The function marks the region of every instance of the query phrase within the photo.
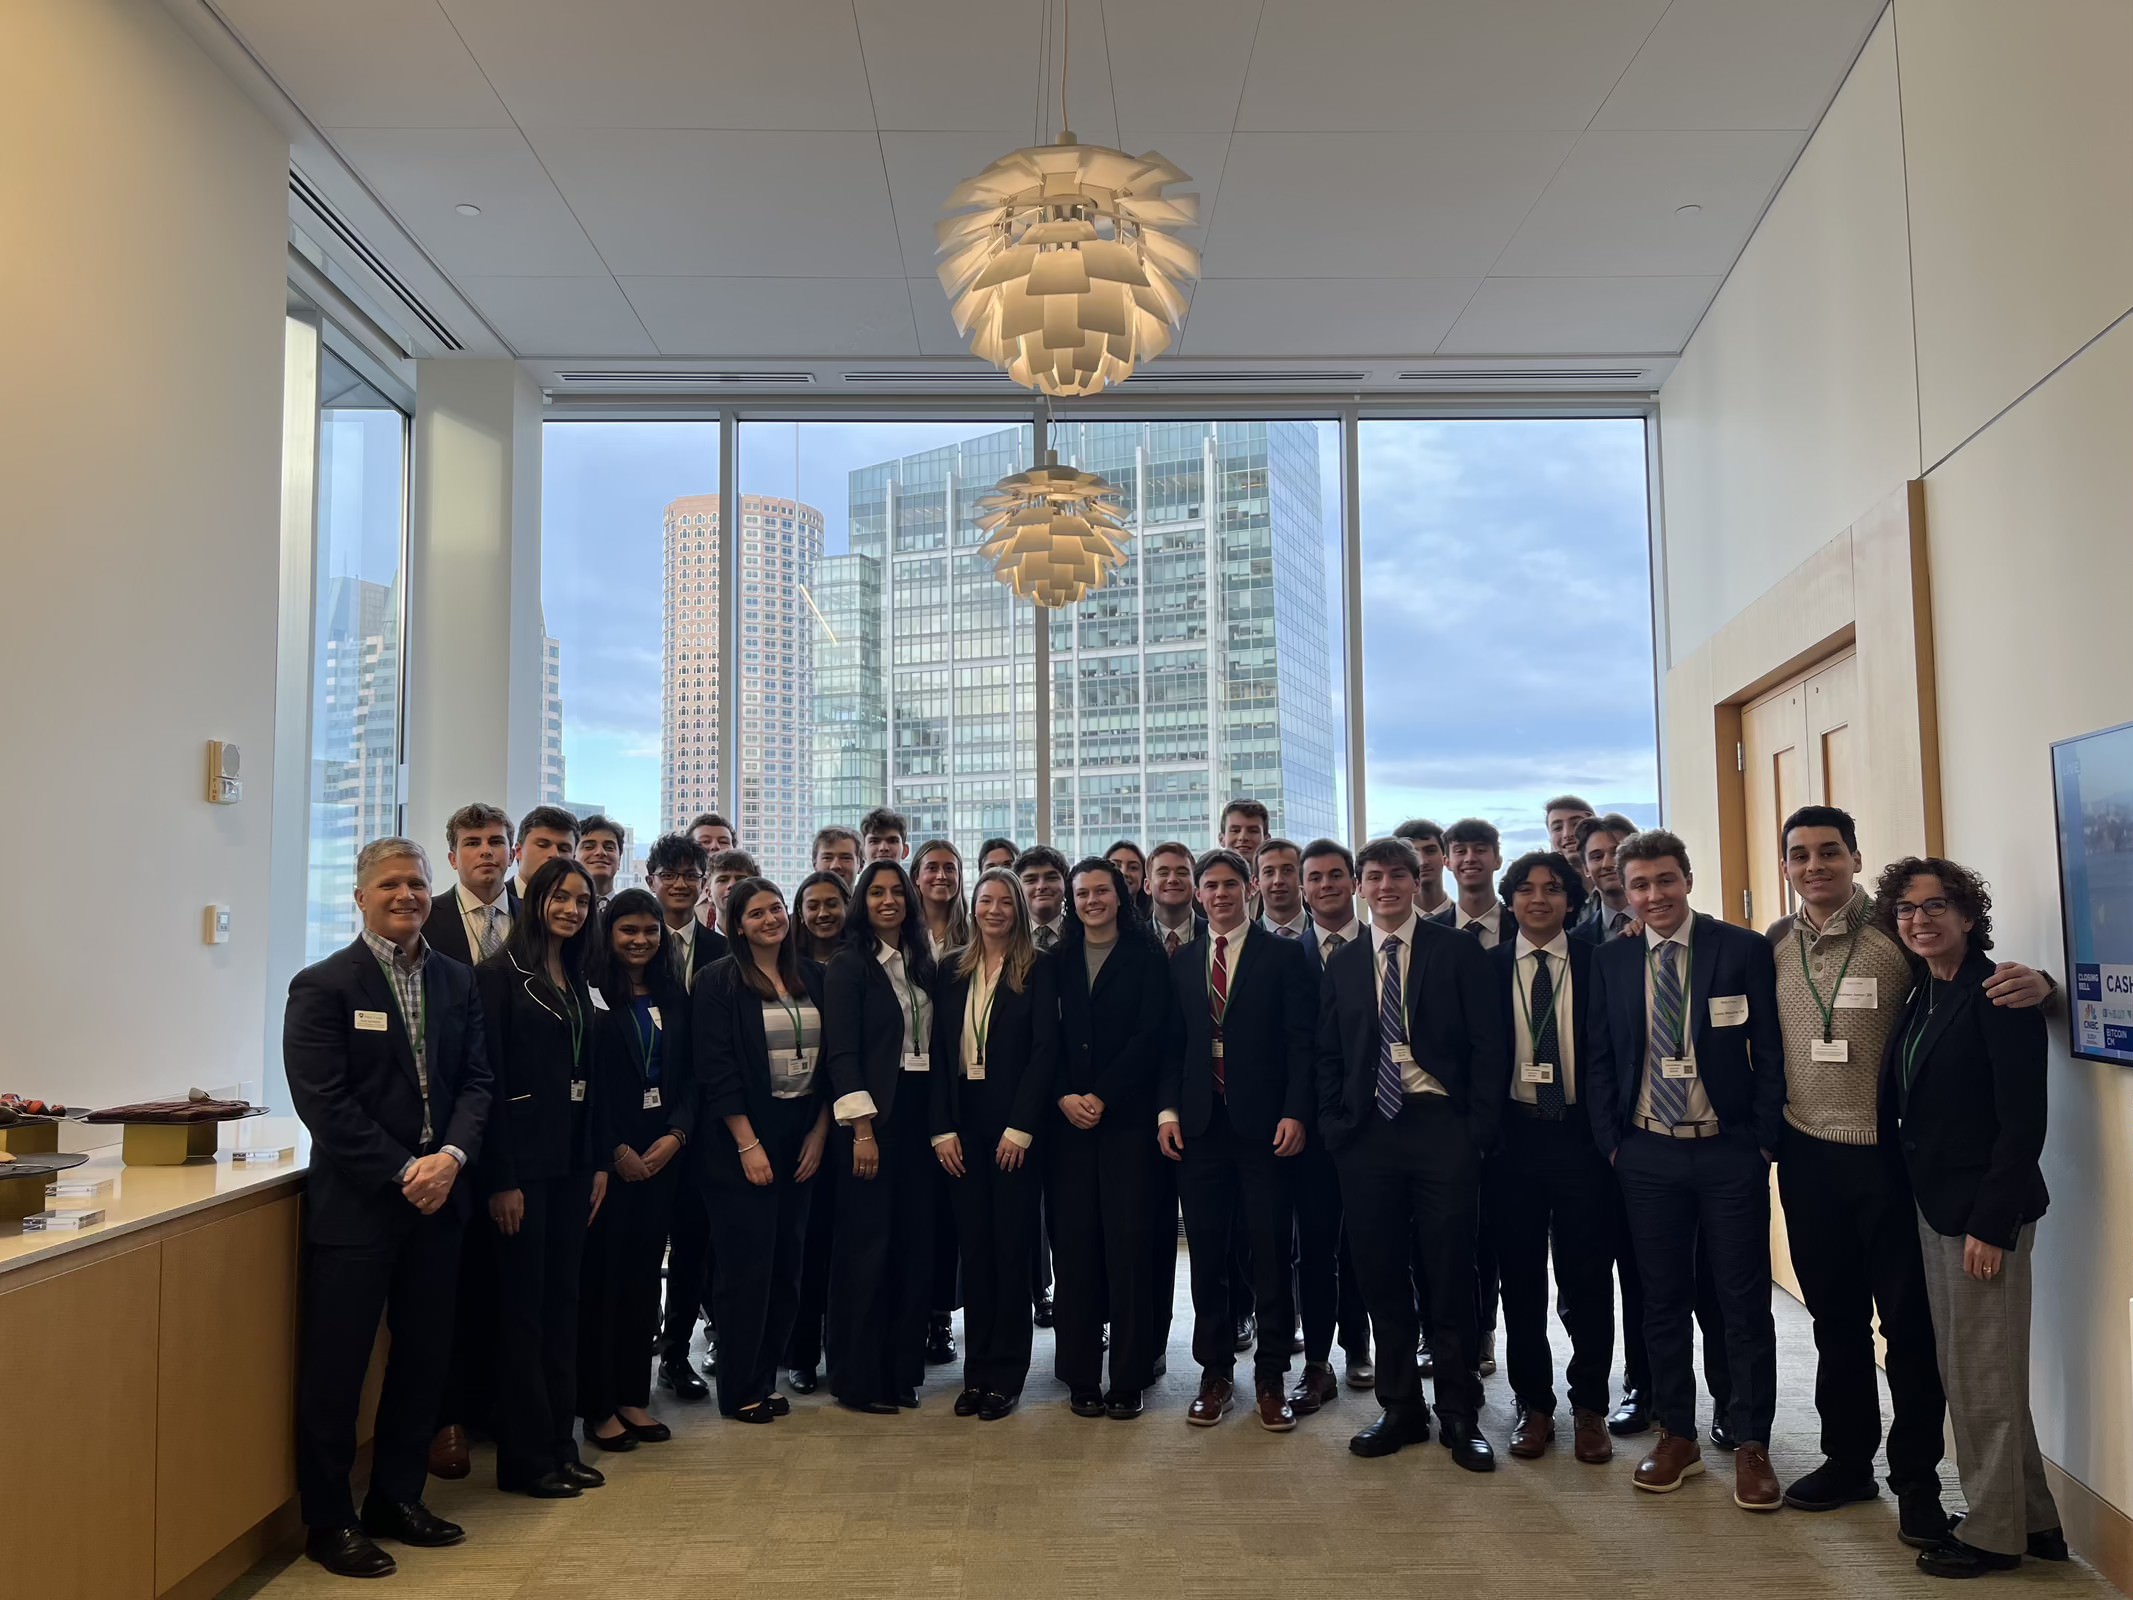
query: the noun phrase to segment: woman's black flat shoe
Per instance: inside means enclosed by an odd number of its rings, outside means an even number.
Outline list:
[[[977,1415],[982,1408],[986,1398],[982,1391],[966,1388],[956,1398],[953,1408],[954,1414],[959,1417],[968,1417]]]
[[[1103,1418],[1106,1414],[1106,1401],[1100,1392],[1091,1390],[1074,1393],[1070,1398],[1070,1408],[1076,1417],[1091,1418]]]
[[[916,1388],[899,1390],[894,1400],[896,1405],[903,1409],[919,1409],[921,1403]]]
[[[624,1424],[622,1433],[611,1436],[604,1436],[587,1429],[584,1433],[585,1440],[600,1451],[611,1453],[626,1453],[639,1447],[640,1439],[628,1425]]]
[[[1135,1420],[1143,1414],[1143,1395],[1139,1390],[1127,1391],[1114,1391],[1107,1401],[1106,1413],[1111,1420]]]
[[[671,1441],[672,1431],[668,1425],[656,1420],[648,1424],[640,1425],[624,1422],[632,1437],[642,1444],[656,1444]]]
[[[781,1393],[772,1393],[764,1403],[768,1405],[774,1417],[784,1417],[790,1414],[792,1407],[789,1398]]]
[[[775,1415],[767,1401],[738,1408],[733,1415],[735,1420],[751,1424],[768,1424],[774,1420]]]
[[[984,1405],[978,1414],[979,1420],[987,1422],[1002,1420],[1016,1410],[1019,1404],[1020,1395],[1003,1395],[995,1393],[984,1396]]]
[[[894,1403],[883,1401],[867,1401],[855,1400],[839,1397],[834,1401],[839,1407],[859,1414],[876,1416],[897,1414],[899,1409]]]

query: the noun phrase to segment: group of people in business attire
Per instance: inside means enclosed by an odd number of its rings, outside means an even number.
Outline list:
[[[1973,872],[1939,857],[1893,862],[1868,894],[1852,818],[1809,806],[1784,824],[1785,870],[1800,909],[1762,935],[1689,910],[1693,873],[1682,841],[1563,795],[1545,808],[1549,846],[1505,864],[1491,823],[1414,821],[1361,847],[1273,838],[1263,804],[1231,801],[1213,848],[1123,842],[1088,860],[988,839],[973,867],[886,808],[817,835],[814,872],[787,894],[710,814],[650,847],[646,888],[615,890],[623,836],[606,819],[468,805],[447,824],[453,887],[433,896],[426,853],[409,839],[375,840],[358,858],[359,939],[293,980],[284,1045],[292,1096],[313,1137],[298,1461],[312,1559],[354,1577],[394,1570],[378,1539],[441,1546],[464,1536],[422,1503],[426,1475],[465,1476],[469,1428],[494,1436],[499,1489],[569,1499],[604,1483],[582,1451],[626,1452],[673,1437],[649,1409],[653,1372],[681,1400],[710,1396],[689,1355],[700,1316],[721,1416],[768,1425],[821,1382],[844,1410],[882,1417],[919,1406],[928,1368],[955,1360],[951,1311],[964,1313],[957,1416],[999,1422],[1020,1406],[1043,1324],[1074,1415],[1132,1422],[1165,1368],[1182,1211],[1199,1381],[1184,1421],[1210,1428],[1239,1408],[1284,1433],[1340,1397],[1331,1350],[1380,1407],[1349,1448],[1379,1458],[1431,1437],[1471,1472],[1498,1466],[1479,1419],[1501,1320],[1515,1459],[1548,1454],[1564,1396],[1575,1460],[1606,1463],[1618,1438],[1655,1432],[1632,1483],[1665,1494],[1704,1471],[1692,1326],[1741,1508],[1822,1511],[1878,1496],[1874,1314],[1888,1342],[1888,1481],[1923,1571],[1960,1578],[2067,1555],[2029,1416],[2030,1257],[2043,1211],[2047,975],[1991,960],[1990,895]],[[1781,1487],[1767,1455],[1777,1396],[1767,1177],[1772,1162],[1817,1346],[1822,1465]],[[358,1515],[350,1486],[358,1398],[380,1316],[392,1332],[369,1494]],[[1944,1417],[1952,1417],[1968,1515],[1946,1513],[1939,1480]],[[1549,1330],[1550,1271],[1570,1356],[1559,1376]],[[1611,1394],[1620,1282],[1625,1389]]]

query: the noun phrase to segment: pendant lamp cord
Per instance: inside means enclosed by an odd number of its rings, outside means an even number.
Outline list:
[[[1067,91],[1071,49],[1071,0],[1062,0],[1061,99],[1060,103],[1061,143],[1074,143],[1067,107]]]

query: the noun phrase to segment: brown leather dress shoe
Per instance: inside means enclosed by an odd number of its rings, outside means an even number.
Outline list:
[[[1600,1412],[1574,1407],[1574,1454],[1577,1461],[1588,1464],[1602,1464],[1612,1460],[1613,1444],[1604,1418]]]
[[[1678,1436],[1670,1433],[1662,1425],[1657,1440],[1649,1454],[1637,1465],[1632,1481],[1637,1489],[1655,1493],[1669,1493],[1679,1489],[1685,1480],[1704,1471],[1699,1441],[1695,1436]]]
[[[1256,1384],[1256,1413],[1261,1426],[1266,1430],[1280,1432],[1292,1430],[1296,1424],[1296,1415],[1286,1397],[1282,1380],[1278,1378],[1258,1380]]]
[[[1769,1460],[1765,1444],[1741,1443],[1735,1453],[1736,1472],[1735,1503],[1743,1509],[1760,1512],[1773,1512],[1781,1509],[1783,1502],[1782,1490]]]
[[[470,1455],[468,1438],[463,1426],[449,1425],[437,1431],[429,1447],[427,1465],[429,1475],[440,1479],[455,1480],[465,1479],[470,1473]]]
[[[1521,1459],[1536,1459],[1544,1455],[1555,1436],[1554,1415],[1521,1405],[1508,1445],[1510,1456]]]
[[[1330,1364],[1306,1364],[1298,1384],[1289,1394],[1288,1401],[1291,1410],[1298,1417],[1314,1415],[1325,1405],[1339,1398],[1339,1384]]]
[[[1215,1426],[1234,1406],[1234,1385],[1229,1378],[1203,1377],[1199,1392],[1188,1410],[1187,1420],[1190,1425],[1204,1427]]]

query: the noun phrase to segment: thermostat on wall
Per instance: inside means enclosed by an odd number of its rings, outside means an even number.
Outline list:
[[[241,750],[236,744],[217,740],[208,740],[207,745],[207,798],[211,804],[234,804],[241,799],[241,784],[239,780],[241,761]]]

